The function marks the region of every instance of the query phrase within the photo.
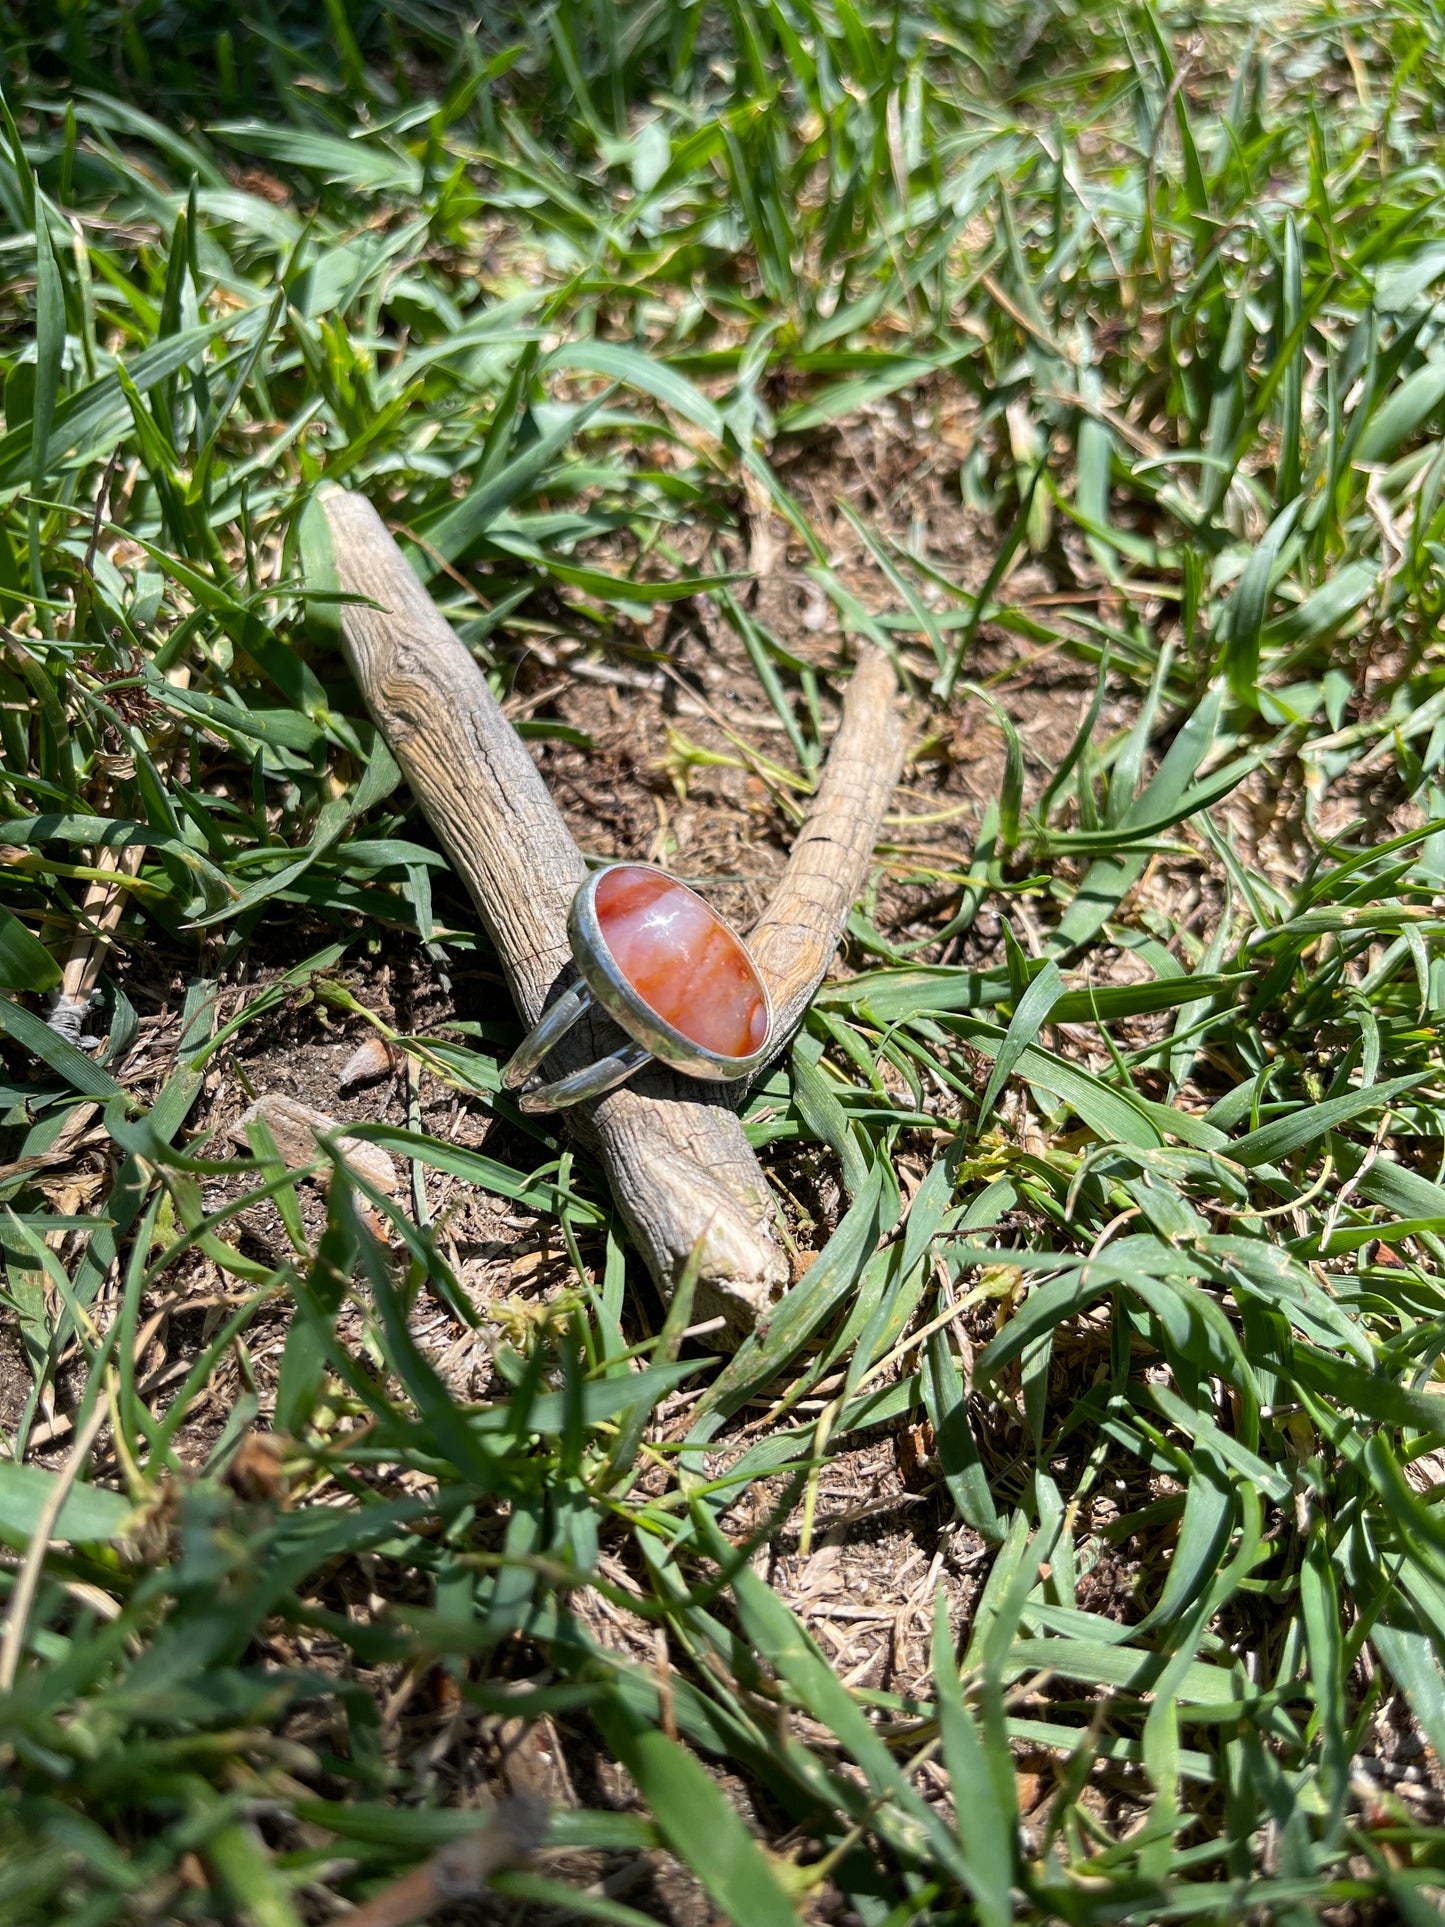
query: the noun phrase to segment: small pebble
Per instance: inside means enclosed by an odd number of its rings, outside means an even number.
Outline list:
[[[363,1086],[390,1074],[394,1071],[398,1055],[394,1048],[378,1033],[370,1032],[353,1053],[340,1072],[337,1080],[338,1090],[344,1093],[353,1088]]]

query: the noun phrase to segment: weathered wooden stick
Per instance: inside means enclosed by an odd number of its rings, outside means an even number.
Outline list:
[[[862,655],[845,695],[843,715],[811,807],[774,894],[746,941],[767,982],[779,1036],[792,1036],[833,959],[849,914],[866,881],[881,823],[903,770],[905,735],[892,665],[881,652],[870,648]]]
[[[481,915],[523,1019],[529,1027],[574,977],[566,931],[567,908],[586,871],[583,859],[522,741],[501,712],[477,664],[437,610],[367,499],[337,490],[322,497],[341,592],[367,599],[342,606],[342,645],[368,707]],[[602,1164],[625,1224],[665,1298],[699,1246],[698,1312],[725,1316],[734,1341],[754,1326],[787,1282],[788,1270],[766,1181],[725,1089],[687,1080],[656,1064],[604,1098],[564,1113],[569,1128]],[[887,660],[870,657],[853,678],[824,779],[783,881],[758,926],[756,953],[781,1019],[779,1041],[795,1028],[829,962],[864,879],[882,816],[903,764],[903,729]],[[560,1074],[588,1063],[621,1040],[606,1018],[593,1011],[552,1053]]]

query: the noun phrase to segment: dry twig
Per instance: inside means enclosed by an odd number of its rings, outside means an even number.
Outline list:
[[[548,1821],[545,1803],[526,1796],[507,1799],[486,1816],[475,1832],[446,1845],[420,1866],[389,1885],[346,1916],[348,1927],[399,1927],[423,1919],[443,1906],[482,1895],[492,1875],[525,1859],[541,1845]]]

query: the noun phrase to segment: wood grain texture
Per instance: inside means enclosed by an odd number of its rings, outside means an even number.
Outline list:
[[[337,489],[322,498],[340,591],[367,601],[342,605],[342,646],[368,707],[475,905],[497,952],[518,1010],[528,1025],[575,979],[566,932],[567,907],[585,873],[585,863],[528,752],[493,697],[480,668],[435,607],[369,501]],[[626,1086],[564,1114],[568,1130],[601,1162],[627,1230],[666,1298],[695,1248],[699,1249],[697,1315],[725,1317],[733,1343],[758,1323],[788,1281],[788,1268],[767,1183],[733,1107],[736,1095],[651,1065]],[[819,795],[778,890],[758,926],[759,960],[784,1023],[778,1041],[792,1034],[830,960],[861,882],[904,752],[890,668],[876,657],[855,675]],[[585,1018],[548,1059],[549,1076],[574,1070],[622,1041],[607,1018]]]
[[[813,803],[773,896],[746,940],[769,986],[779,1036],[792,1036],[835,955],[848,915],[865,885],[882,819],[901,776],[907,744],[893,667],[881,652],[870,648],[862,654],[845,694],[843,713]]]

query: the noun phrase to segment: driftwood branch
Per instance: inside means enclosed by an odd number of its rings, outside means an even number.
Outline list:
[[[518,1010],[529,1026],[573,979],[565,916],[586,865],[526,748],[501,712],[478,665],[438,612],[368,500],[339,490],[323,497],[340,592],[367,600],[344,604],[340,628],[346,656],[370,710],[473,901],[495,946]],[[628,1231],[666,1298],[699,1244],[698,1312],[726,1316],[733,1339],[751,1329],[787,1282],[788,1270],[768,1187],[727,1092],[650,1065],[626,1086],[564,1114],[568,1128],[601,1162]],[[827,968],[864,879],[884,811],[901,771],[905,740],[887,660],[870,654],[852,679],[821,787],[777,891],[750,939],[781,1019],[779,1041],[791,1034]],[[552,1053],[558,1075],[579,1067],[621,1041],[607,1019],[593,1012]]]
[[[879,829],[901,774],[905,745],[893,667],[881,652],[870,649],[863,656],[846,691],[842,718],[809,813],[771,899],[747,939],[751,953],[767,981],[779,1035],[791,1038],[831,963],[850,912],[866,881]]]

